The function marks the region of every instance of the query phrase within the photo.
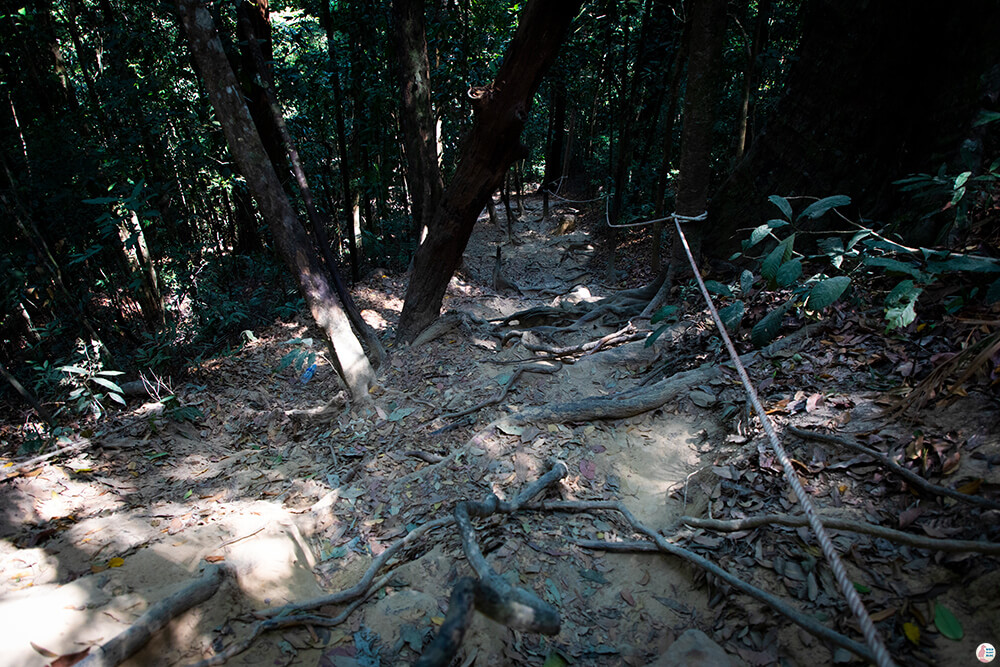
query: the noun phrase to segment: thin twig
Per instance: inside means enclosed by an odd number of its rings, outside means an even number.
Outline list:
[[[929,493],[948,497],[989,509],[1000,510],[1000,503],[983,497],[970,495],[932,483],[900,465],[880,451],[870,448],[847,438],[808,430],[796,427],[789,427],[789,432],[796,436],[830,444],[838,445],[849,448],[872,457],[913,485]]]

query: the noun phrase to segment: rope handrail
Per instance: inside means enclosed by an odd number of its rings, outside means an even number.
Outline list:
[[[836,580],[851,610],[859,624],[866,643],[871,650],[879,667],[896,667],[881,637],[849,577],[839,556],[815,509],[801,484],[789,458],[778,438],[770,418],[766,412],[730,339],[701,276],[696,262],[680,224],[681,220],[703,220],[707,218],[707,210],[697,216],[692,217],[673,215],[678,238],[682,244],[701,292],[749,398],[759,418],[773,450],[780,462],[786,479],[792,488],[813,532],[816,536],[822,551],[833,571]]]

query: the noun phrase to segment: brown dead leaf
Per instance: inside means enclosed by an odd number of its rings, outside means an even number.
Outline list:
[[[814,393],[809,396],[806,402],[806,412],[811,413],[824,405],[824,396],[819,393]]]
[[[887,619],[891,617],[896,614],[897,610],[895,607],[889,607],[889,608],[870,614],[872,622],[879,622]]]
[[[635,601],[630,592],[626,590],[622,590],[620,594],[623,600],[630,606],[635,606]]]
[[[205,558],[205,561],[211,563],[216,563],[221,562],[225,560],[225,556],[219,555],[210,555]]]
[[[49,667],[70,667],[82,661],[89,654],[90,648],[89,646],[81,651],[74,653],[60,656],[51,663]]]

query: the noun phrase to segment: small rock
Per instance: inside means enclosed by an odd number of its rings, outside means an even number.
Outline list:
[[[696,629],[688,629],[657,659],[645,667],[735,667],[735,663],[727,653],[715,642],[704,633]]]

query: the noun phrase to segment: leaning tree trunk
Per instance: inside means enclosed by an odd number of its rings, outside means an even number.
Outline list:
[[[401,109],[400,122],[403,131],[404,145],[408,168],[407,175],[412,201],[411,208],[414,225],[414,238],[419,240],[422,230],[430,225],[432,217],[440,201],[444,188],[438,162],[435,121],[431,101],[430,71],[424,23],[424,0],[393,0],[392,12],[401,92]]]
[[[745,237],[736,230],[761,223],[774,209],[767,201],[768,195],[850,195],[862,217],[871,219],[883,214],[893,206],[896,190],[891,181],[914,171],[936,171],[949,155],[956,154],[977,110],[980,78],[1000,57],[1000,4],[990,0],[971,0],[962,4],[961,11],[943,11],[939,3],[859,0],[814,0],[804,5],[802,38],[780,102],[743,159],[714,196],[710,212],[712,225],[705,240],[720,257],[731,254]]]
[[[432,220],[427,236],[417,250],[397,333],[398,340],[410,342],[438,317],[447,285],[458,266],[476,221],[491,194],[498,188],[509,165],[529,152],[519,141],[532,100],[544,74],[554,59],[583,0],[531,0],[522,12],[518,27],[492,84],[470,90],[475,116],[473,127],[463,146],[457,169]]]
[[[691,27],[686,90],[684,105],[678,187],[674,211],[681,216],[697,216],[706,210],[711,170],[712,127],[714,120],[715,101],[719,91],[717,80],[726,25],[726,0],[695,0],[690,11]],[[661,305],[672,286],[673,279],[687,267],[687,258],[675,230],[673,234],[672,254],[665,281],[642,315],[649,316]],[[702,223],[687,224],[686,234],[695,258],[699,255]]]
[[[368,391],[374,382],[374,372],[336,297],[319,260],[293,210],[264,148],[242,96],[234,74],[226,58],[208,10],[197,0],[177,0],[182,20],[194,56],[234,160],[244,175],[264,217],[271,229],[280,253],[296,277],[299,287],[316,322],[327,338],[335,366],[354,400],[368,401]]]

